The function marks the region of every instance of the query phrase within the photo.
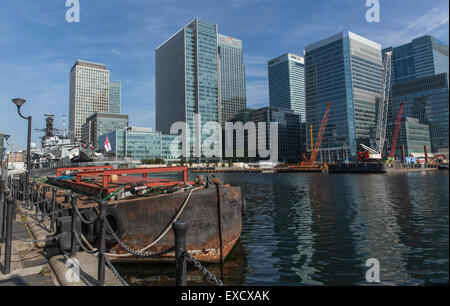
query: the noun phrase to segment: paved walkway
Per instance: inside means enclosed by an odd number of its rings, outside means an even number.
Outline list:
[[[32,213],[32,211],[18,207],[17,211],[16,220],[13,226],[13,234],[11,265],[11,274],[4,276],[4,255],[5,245],[0,243],[0,286],[93,286],[97,285],[98,261],[97,257],[83,252],[78,252],[75,258],[79,264],[79,279],[76,278],[68,266],[66,261],[71,258],[66,255],[59,255],[59,251],[55,243],[31,242],[25,242],[16,238],[35,240],[44,239],[50,235],[43,226],[37,223],[32,217],[22,218],[19,211],[24,211],[28,213]],[[105,286],[120,286],[122,285],[109,268],[105,266]],[[3,203],[0,202],[0,225],[3,218]],[[49,228],[48,220],[45,227]],[[67,278],[68,272],[72,277]],[[26,226],[23,222],[27,222]]]

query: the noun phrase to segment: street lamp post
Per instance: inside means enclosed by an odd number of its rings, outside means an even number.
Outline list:
[[[127,126],[124,129],[124,160],[126,164],[128,161],[127,154],[128,156],[127,151],[127,134],[130,129],[131,131],[131,127]]]
[[[3,147],[1,149],[2,155],[0,160],[1,164],[2,176],[3,181],[6,182],[8,177],[7,173],[8,167],[8,161],[6,158],[6,170],[3,166],[4,157],[5,153],[5,147],[3,143]],[[10,139],[10,135],[3,135],[3,139],[4,138],[6,143],[9,145],[8,142],[9,137]]]
[[[32,116],[28,116],[28,117],[22,115],[20,109],[22,105],[27,101],[21,98],[17,98],[12,100],[17,107],[18,113],[21,118],[28,120],[28,125],[27,146],[27,167],[26,178],[26,182],[28,182],[30,177],[31,163],[31,151],[30,153],[31,147],[31,134]]]

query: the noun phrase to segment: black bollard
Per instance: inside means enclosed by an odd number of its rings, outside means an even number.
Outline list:
[[[64,203],[69,203],[71,198],[70,192],[65,194],[64,195]]]
[[[7,202],[6,200],[9,196],[9,191],[7,190],[3,192],[3,201],[2,210],[3,208],[2,215],[2,222],[1,226],[2,234],[0,242],[3,243],[5,243],[6,230],[7,209]]]
[[[72,213],[71,232],[71,255],[73,258],[76,254],[78,245],[77,242],[75,235],[76,235],[76,228],[77,214],[75,210],[77,205],[77,201],[78,195],[76,194],[75,193],[72,197],[72,203],[71,201],[72,207]]]
[[[105,261],[106,239],[106,230],[105,225],[106,211],[107,201],[103,200],[99,202],[99,230],[100,240],[99,244],[98,263],[98,286],[104,286],[105,280]]]
[[[36,217],[37,219],[39,212],[39,207],[41,198],[40,195],[40,186],[39,184],[37,185],[36,196],[35,211]]]
[[[52,188],[52,195],[51,214],[51,220],[50,229],[53,233],[55,229],[55,225],[56,215],[55,213],[56,209],[56,195],[57,191],[56,188]]]
[[[42,205],[41,212],[42,210],[41,222],[44,222],[46,217],[47,211],[48,201],[47,196],[48,188],[50,187],[46,186],[43,186],[42,191],[42,198],[43,202],[40,204]]]
[[[5,189],[5,182],[0,179],[0,202],[4,201],[3,200],[3,192]]]
[[[9,198],[8,196],[7,201],[7,215],[5,244],[4,267],[4,273],[5,275],[10,274],[11,270],[11,256],[12,236],[12,231],[13,217],[14,217],[13,213],[15,209],[15,199],[13,198]]]
[[[173,229],[175,237],[175,252],[176,274],[176,286],[186,286],[186,262],[184,254],[186,250],[186,243],[187,223],[180,221],[178,221],[173,224]]]

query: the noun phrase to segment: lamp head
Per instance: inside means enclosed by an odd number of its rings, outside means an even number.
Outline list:
[[[3,135],[7,142],[9,140],[10,136],[11,135]]]
[[[15,98],[17,99],[12,99],[12,100],[16,105],[16,106],[20,108],[26,101],[26,100],[19,98]]]

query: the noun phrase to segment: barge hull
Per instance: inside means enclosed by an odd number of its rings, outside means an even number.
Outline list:
[[[177,220],[187,222],[187,249],[195,259],[205,262],[220,262],[220,256],[219,217],[218,212],[218,191],[221,199],[220,208],[220,220],[222,236],[222,246],[223,258],[226,258],[239,238],[242,231],[242,223],[243,201],[240,187],[224,185],[210,185],[210,188],[203,187],[193,190],[189,199]],[[119,200],[110,200],[107,206],[120,209],[126,216],[128,223],[126,232],[121,238],[130,248],[137,251],[143,249],[157,239],[166,227],[171,224],[175,216],[180,210],[189,195],[189,190],[182,190],[173,193]],[[171,229],[153,246],[147,249],[147,253],[158,253],[173,247],[175,243],[173,230]],[[111,262],[131,262],[135,261],[156,262],[173,261],[175,254],[171,252],[158,258],[117,257],[111,256]],[[78,205],[80,210],[93,208],[97,206],[96,201],[91,198],[84,199],[80,198]],[[107,252],[114,254],[128,254],[122,247],[117,244],[107,246]],[[72,182],[49,177],[49,182],[54,185],[67,188]]]

